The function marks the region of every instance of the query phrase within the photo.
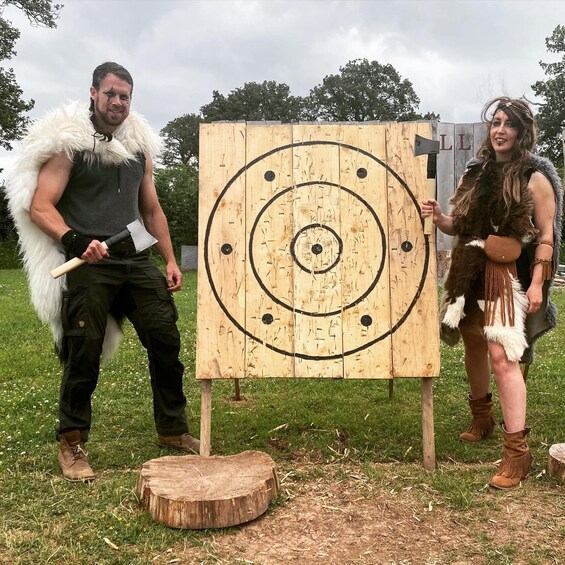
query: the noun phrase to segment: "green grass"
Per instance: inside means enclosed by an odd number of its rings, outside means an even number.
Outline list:
[[[39,322],[30,305],[25,278],[20,270],[0,270],[0,517],[0,563],[165,563],[168,549],[208,544],[212,532],[176,531],[154,524],[139,503],[136,492],[137,473],[145,461],[168,453],[157,448],[151,413],[151,394],[144,352],[128,326],[118,355],[103,368],[94,400],[94,423],[88,447],[92,466],[101,476],[91,485],[69,484],[59,476],[54,438],[60,369],[53,353],[50,330]],[[442,377],[434,380],[434,400],[437,471],[429,474],[419,465],[422,458],[420,390],[419,379],[397,379],[391,399],[386,381],[270,380],[240,381],[244,401],[234,402],[232,381],[213,383],[212,452],[225,455],[256,448],[272,456],[282,473],[292,472],[295,481],[311,481],[329,468],[345,475],[352,465],[366,476],[368,485],[396,490],[412,489],[416,496],[428,501],[431,491],[436,502],[464,515],[470,509],[484,516],[500,503],[483,491],[493,468],[470,465],[495,461],[500,456],[500,435],[473,447],[456,440],[469,421],[466,400],[467,386],[462,363],[462,347],[442,349]],[[537,345],[537,362],[531,367],[528,379],[530,442],[536,466],[534,473],[543,471],[549,445],[562,441],[565,428],[565,384],[563,356],[565,326],[560,326]],[[194,356],[196,329],[196,273],[185,273],[185,289],[176,296],[180,316],[190,421],[194,432],[199,433],[200,389],[194,377]],[[512,562],[520,548],[511,544],[502,546],[487,538],[478,541],[491,563]],[[542,477],[538,482],[549,495],[560,490],[552,480]],[[561,312],[565,312],[565,292],[557,288],[553,295]],[[121,549],[117,553],[104,542],[105,536]]]

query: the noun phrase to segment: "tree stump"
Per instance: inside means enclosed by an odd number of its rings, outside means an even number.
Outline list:
[[[138,490],[143,506],[148,509],[154,521],[172,528],[195,529],[228,527],[253,520],[267,510],[270,502],[277,497],[278,481],[273,460],[266,454],[258,451],[247,451],[233,456],[165,456],[148,461],[142,467],[138,483]]]
[[[548,463],[548,472],[549,476],[555,476],[563,482],[565,483],[565,443],[551,445],[549,450]]]

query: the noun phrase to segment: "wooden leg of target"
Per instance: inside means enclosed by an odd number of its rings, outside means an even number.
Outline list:
[[[390,378],[392,379],[389,379],[389,383],[388,387],[389,393],[389,399],[391,399],[393,398],[394,388],[394,378]]]
[[[212,400],[211,392],[212,386],[212,379],[203,379],[201,382],[201,415],[200,438],[200,455],[206,457],[210,456],[211,446],[211,422]]]
[[[240,383],[238,378],[235,378],[234,381],[234,400],[236,401],[240,401],[241,399],[240,387]]]
[[[423,377],[421,380],[422,426],[423,444],[423,465],[426,470],[434,470],[436,466],[435,453],[434,421],[433,406],[433,392],[432,383],[433,379],[429,377]]]

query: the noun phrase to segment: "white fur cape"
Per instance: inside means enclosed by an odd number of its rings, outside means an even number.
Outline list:
[[[9,175],[6,185],[9,208],[19,235],[19,246],[30,289],[32,303],[42,321],[50,325],[55,341],[56,349],[60,351],[63,334],[61,318],[62,292],[66,285],[66,276],[56,280],[50,275],[50,271],[65,261],[64,251],[60,243],[44,233],[30,220],[30,205],[37,186],[38,173],[42,165],[55,154],[65,153],[71,160],[76,153],[83,152],[87,160],[97,159],[106,164],[116,164],[134,159],[136,154],[141,152],[153,158],[161,151],[161,140],[152,130],[144,118],[132,111],[123,123],[116,129],[110,142],[94,138],[94,130],[87,105],[79,102],[70,102],[69,104],[53,111],[43,118],[32,123],[22,143],[20,155]],[[119,344],[121,332],[116,321],[109,316],[102,358],[107,359],[115,352]]]

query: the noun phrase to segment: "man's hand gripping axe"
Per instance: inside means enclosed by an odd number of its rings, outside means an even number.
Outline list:
[[[437,163],[437,157],[439,153],[440,145],[438,140],[432,140],[416,135],[414,146],[414,156],[428,155],[427,168],[427,182],[426,199],[436,199],[436,185]],[[424,234],[428,235],[432,233],[433,219],[432,214],[424,219]]]
[[[103,246],[110,250],[113,245],[129,240],[133,243],[136,252],[138,253],[148,248],[158,241],[150,234],[146,230],[139,220],[135,220],[126,226],[126,229],[102,242]],[[51,274],[55,279],[87,262],[81,258],[75,257],[51,271]]]

